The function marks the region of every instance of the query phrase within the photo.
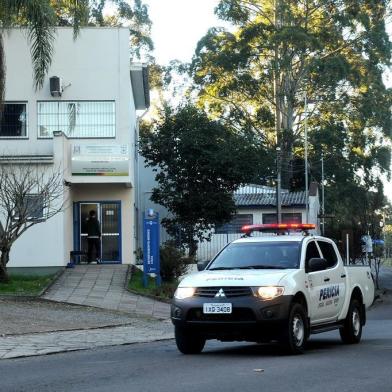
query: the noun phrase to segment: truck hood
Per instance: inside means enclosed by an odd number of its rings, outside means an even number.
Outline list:
[[[239,286],[263,286],[278,285],[282,278],[284,278],[291,270],[238,270],[216,271],[207,271],[209,270],[188,275],[180,282],[179,287],[213,287],[220,286],[218,287]]]

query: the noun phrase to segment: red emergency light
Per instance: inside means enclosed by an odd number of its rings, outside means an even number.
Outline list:
[[[255,231],[263,232],[264,231],[274,232],[279,231],[293,231],[297,230],[306,231],[317,228],[315,224],[310,224],[302,223],[304,224],[288,223],[282,223],[280,224],[262,224],[246,225],[241,228],[242,232],[248,235],[252,232]]]

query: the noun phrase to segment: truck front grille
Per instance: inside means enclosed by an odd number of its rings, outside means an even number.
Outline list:
[[[217,295],[220,290],[223,290],[224,296],[227,298],[239,297],[244,296],[252,296],[252,291],[250,287],[197,287],[194,296],[199,297],[213,298]],[[219,298],[224,298],[221,294]]]

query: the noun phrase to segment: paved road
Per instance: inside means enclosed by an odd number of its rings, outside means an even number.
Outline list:
[[[271,345],[257,345],[249,344],[208,342],[205,351],[199,356],[184,356],[178,353],[173,341],[115,347],[29,358],[0,361],[0,392],[37,391],[41,392],[84,391],[104,392],[111,391],[120,392],[157,391],[180,392],[204,391],[224,392],[233,391],[291,391],[332,392],[367,391],[388,392],[392,390],[391,368],[392,358],[392,303],[388,302],[377,306],[370,313],[363,340],[359,345],[345,346],[340,343],[337,331],[312,337],[306,355],[293,357],[284,355],[278,347]]]

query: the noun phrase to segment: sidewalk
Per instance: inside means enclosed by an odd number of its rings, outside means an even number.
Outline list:
[[[159,301],[130,293],[125,289],[128,267],[127,265],[76,265],[75,268],[65,270],[65,271],[51,288],[44,294],[43,298],[48,300],[75,304],[91,306],[130,313],[140,316],[148,316],[160,319],[168,319],[170,315],[170,305]]]
[[[132,325],[86,330],[64,331],[0,337],[0,359],[6,359],[30,356],[35,356],[63,352],[90,349],[100,347],[136,343],[149,342],[173,338],[173,327],[169,321],[162,322],[156,321],[153,323],[146,321],[139,320],[133,322]]]
[[[6,359],[88,349],[106,346],[146,342],[174,338],[173,327],[170,321],[170,305],[165,303],[130,293],[125,289],[128,269],[126,265],[78,265],[71,269],[67,269],[41,298],[36,300],[0,299],[0,359]]]

